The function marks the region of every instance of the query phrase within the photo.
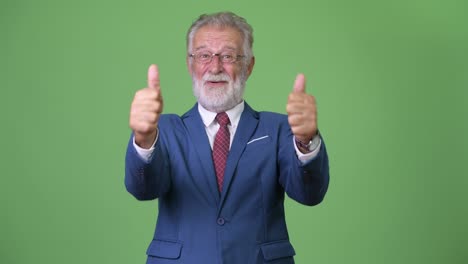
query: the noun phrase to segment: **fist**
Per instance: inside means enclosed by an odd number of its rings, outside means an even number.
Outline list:
[[[148,68],[148,83],[146,88],[137,91],[132,102],[131,106],[129,122],[130,128],[133,130],[135,138],[135,143],[139,146],[146,149],[150,148],[156,139],[157,131],[157,126],[160,115],[163,110],[163,100],[160,89],[159,73],[157,66],[153,64]]]
[[[305,93],[305,78],[303,74],[299,74],[296,78],[293,91],[289,95],[286,109],[288,116],[288,121],[292,131],[297,140],[307,143],[317,134],[317,111],[315,97]]]

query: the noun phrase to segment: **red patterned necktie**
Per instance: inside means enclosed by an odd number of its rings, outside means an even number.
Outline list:
[[[216,114],[216,120],[220,126],[218,131],[215,137],[212,154],[218,184],[218,188],[221,194],[223,184],[225,167],[226,167],[226,163],[229,150],[230,142],[230,133],[227,126],[230,122],[228,115],[224,112]]]

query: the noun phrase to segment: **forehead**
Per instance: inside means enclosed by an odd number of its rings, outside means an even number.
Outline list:
[[[230,27],[222,27],[208,26],[204,26],[197,30],[194,35],[193,40],[192,46],[194,50],[198,50],[204,48],[217,50],[226,49],[230,49],[241,50],[243,41],[241,33],[237,29]]]

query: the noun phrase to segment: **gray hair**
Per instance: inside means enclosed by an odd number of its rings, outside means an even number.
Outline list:
[[[192,44],[193,38],[196,32],[201,28],[205,26],[213,26],[222,28],[227,27],[233,28],[239,31],[243,38],[243,51],[246,57],[246,62],[249,62],[253,55],[252,47],[253,45],[253,28],[249,25],[245,19],[231,12],[217,12],[219,13],[207,14],[203,14],[192,24],[187,33],[187,47],[190,52],[192,49]]]

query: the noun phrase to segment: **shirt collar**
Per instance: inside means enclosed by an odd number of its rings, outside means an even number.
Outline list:
[[[243,101],[234,107],[226,111],[226,114],[228,115],[232,127],[236,127],[240,121],[240,117],[244,109],[244,101]],[[217,113],[212,112],[207,110],[202,106],[198,103],[198,110],[205,126],[206,127],[210,126],[214,121],[217,114]]]

